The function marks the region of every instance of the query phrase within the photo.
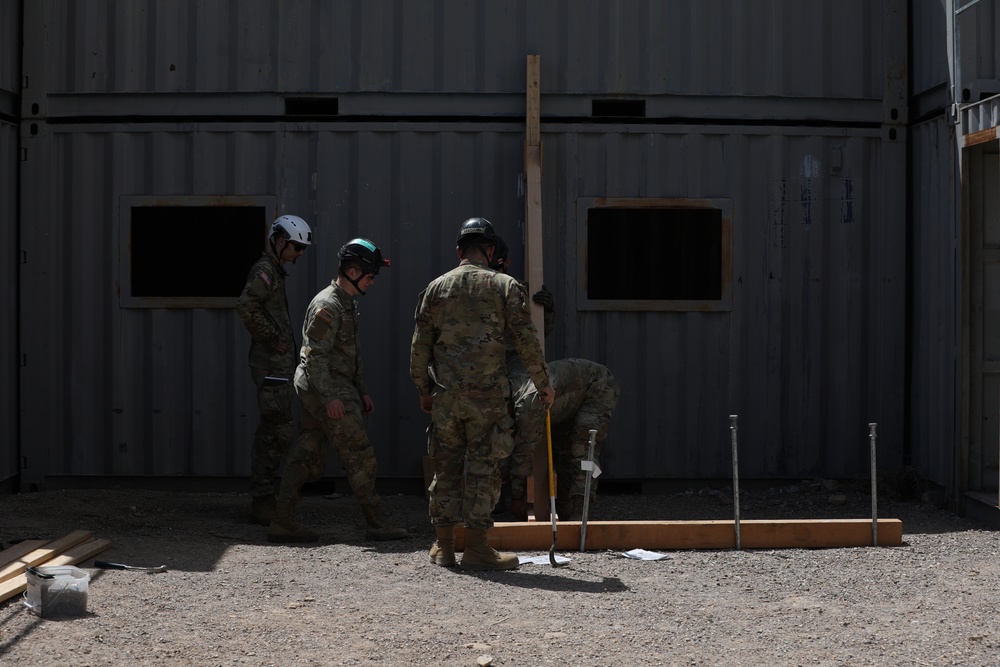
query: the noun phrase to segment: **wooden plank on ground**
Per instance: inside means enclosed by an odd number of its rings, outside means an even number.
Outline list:
[[[75,565],[100,553],[112,546],[112,541],[105,539],[90,539],[58,555],[43,563],[44,566]],[[23,572],[0,583],[0,602],[4,601],[25,591],[27,587],[27,576]]]
[[[42,547],[49,542],[49,540],[39,539],[37,540],[24,540],[0,552],[0,567],[4,567],[38,548]]]
[[[703,521],[588,521],[586,535],[586,550],[628,550],[636,548],[655,550],[720,549],[735,549],[735,533],[733,520]],[[751,549],[858,547],[873,545],[871,519],[804,519],[800,520],[740,520],[740,548]],[[496,523],[488,532],[489,544],[499,550],[548,550],[552,544],[552,523],[530,522]],[[557,551],[580,551],[581,521],[557,522]],[[902,522],[897,519],[878,519],[878,546],[898,546],[902,544]],[[464,527],[456,526],[456,550],[464,550]]]
[[[61,538],[47,542],[41,547],[37,548],[5,566],[0,572],[0,583],[22,573],[28,567],[42,564],[54,557],[92,538],[90,531],[78,530],[72,532]]]

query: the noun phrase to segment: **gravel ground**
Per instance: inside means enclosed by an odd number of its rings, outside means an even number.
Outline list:
[[[526,565],[510,573],[470,573],[431,565],[426,556],[432,537],[423,496],[385,495],[386,514],[415,531],[414,539],[392,543],[365,542],[362,516],[352,500],[335,495],[309,495],[300,506],[301,522],[323,531],[323,540],[312,546],[271,545],[263,528],[245,523],[246,495],[112,489],[0,495],[0,541],[32,537],[55,539],[79,528],[115,542],[99,559],[170,568],[163,574],[94,569],[90,560],[79,565],[91,573],[87,615],[70,619],[40,619],[27,610],[20,596],[0,603],[0,664],[20,667],[137,665],[230,666],[349,665],[749,665],[998,665],[1000,630],[997,533],[920,500],[879,499],[879,517],[901,519],[905,543],[899,547],[802,550],[673,551],[660,561],[634,561],[616,552],[561,552],[572,559],[568,566]],[[741,518],[870,518],[870,494],[866,489],[803,483],[741,492]],[[698,486],[660,495],[599,495],[591,519],[732,519],[728,490]]]

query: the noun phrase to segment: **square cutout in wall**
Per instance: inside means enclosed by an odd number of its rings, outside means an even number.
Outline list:
[[[583,220],[578,234],[579,262],[578,306],[584,310],[637,310],[726,311],[732,308],[732,205],[729,199],[580,199],[577,205]]]
[[[269,223],[273,216],[275,201],[274,197],[152,197],[130,196],[121,199],[120,222],[121,248],[120,269],[121,303],[123,307],[172,308],[219,308],[232,307],[243,288],[249,268],[262,252]]]

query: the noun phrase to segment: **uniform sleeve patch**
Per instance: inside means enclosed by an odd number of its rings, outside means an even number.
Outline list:
[[[324,321],[329,325],[332,321],[334,317],[332,313],[324,308],[320,308],[316,313],[316,317]]]
[[[260,272],[259,277],[266,285],[270,286],[271,284],[271,277],[265,272]]]

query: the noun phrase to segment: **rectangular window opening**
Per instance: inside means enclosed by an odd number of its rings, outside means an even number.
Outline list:
[[[273,210],[273,197],[200,198],[196,197],[161,198],[125,197],[122,206],[122,260],[121,265],[122,305],[128,307],[232,307],[241,292],[251,265],[259,258],[263,249],[269,215]]]
[[[586,207],[583,255],[586,259],[582,275],[578,301],[584,309],[615,310],[730,310],[732,297],[731,206],[727,200],[680,200],[670,199],[657,206],[657,200],[600,200],[602,205]]]

